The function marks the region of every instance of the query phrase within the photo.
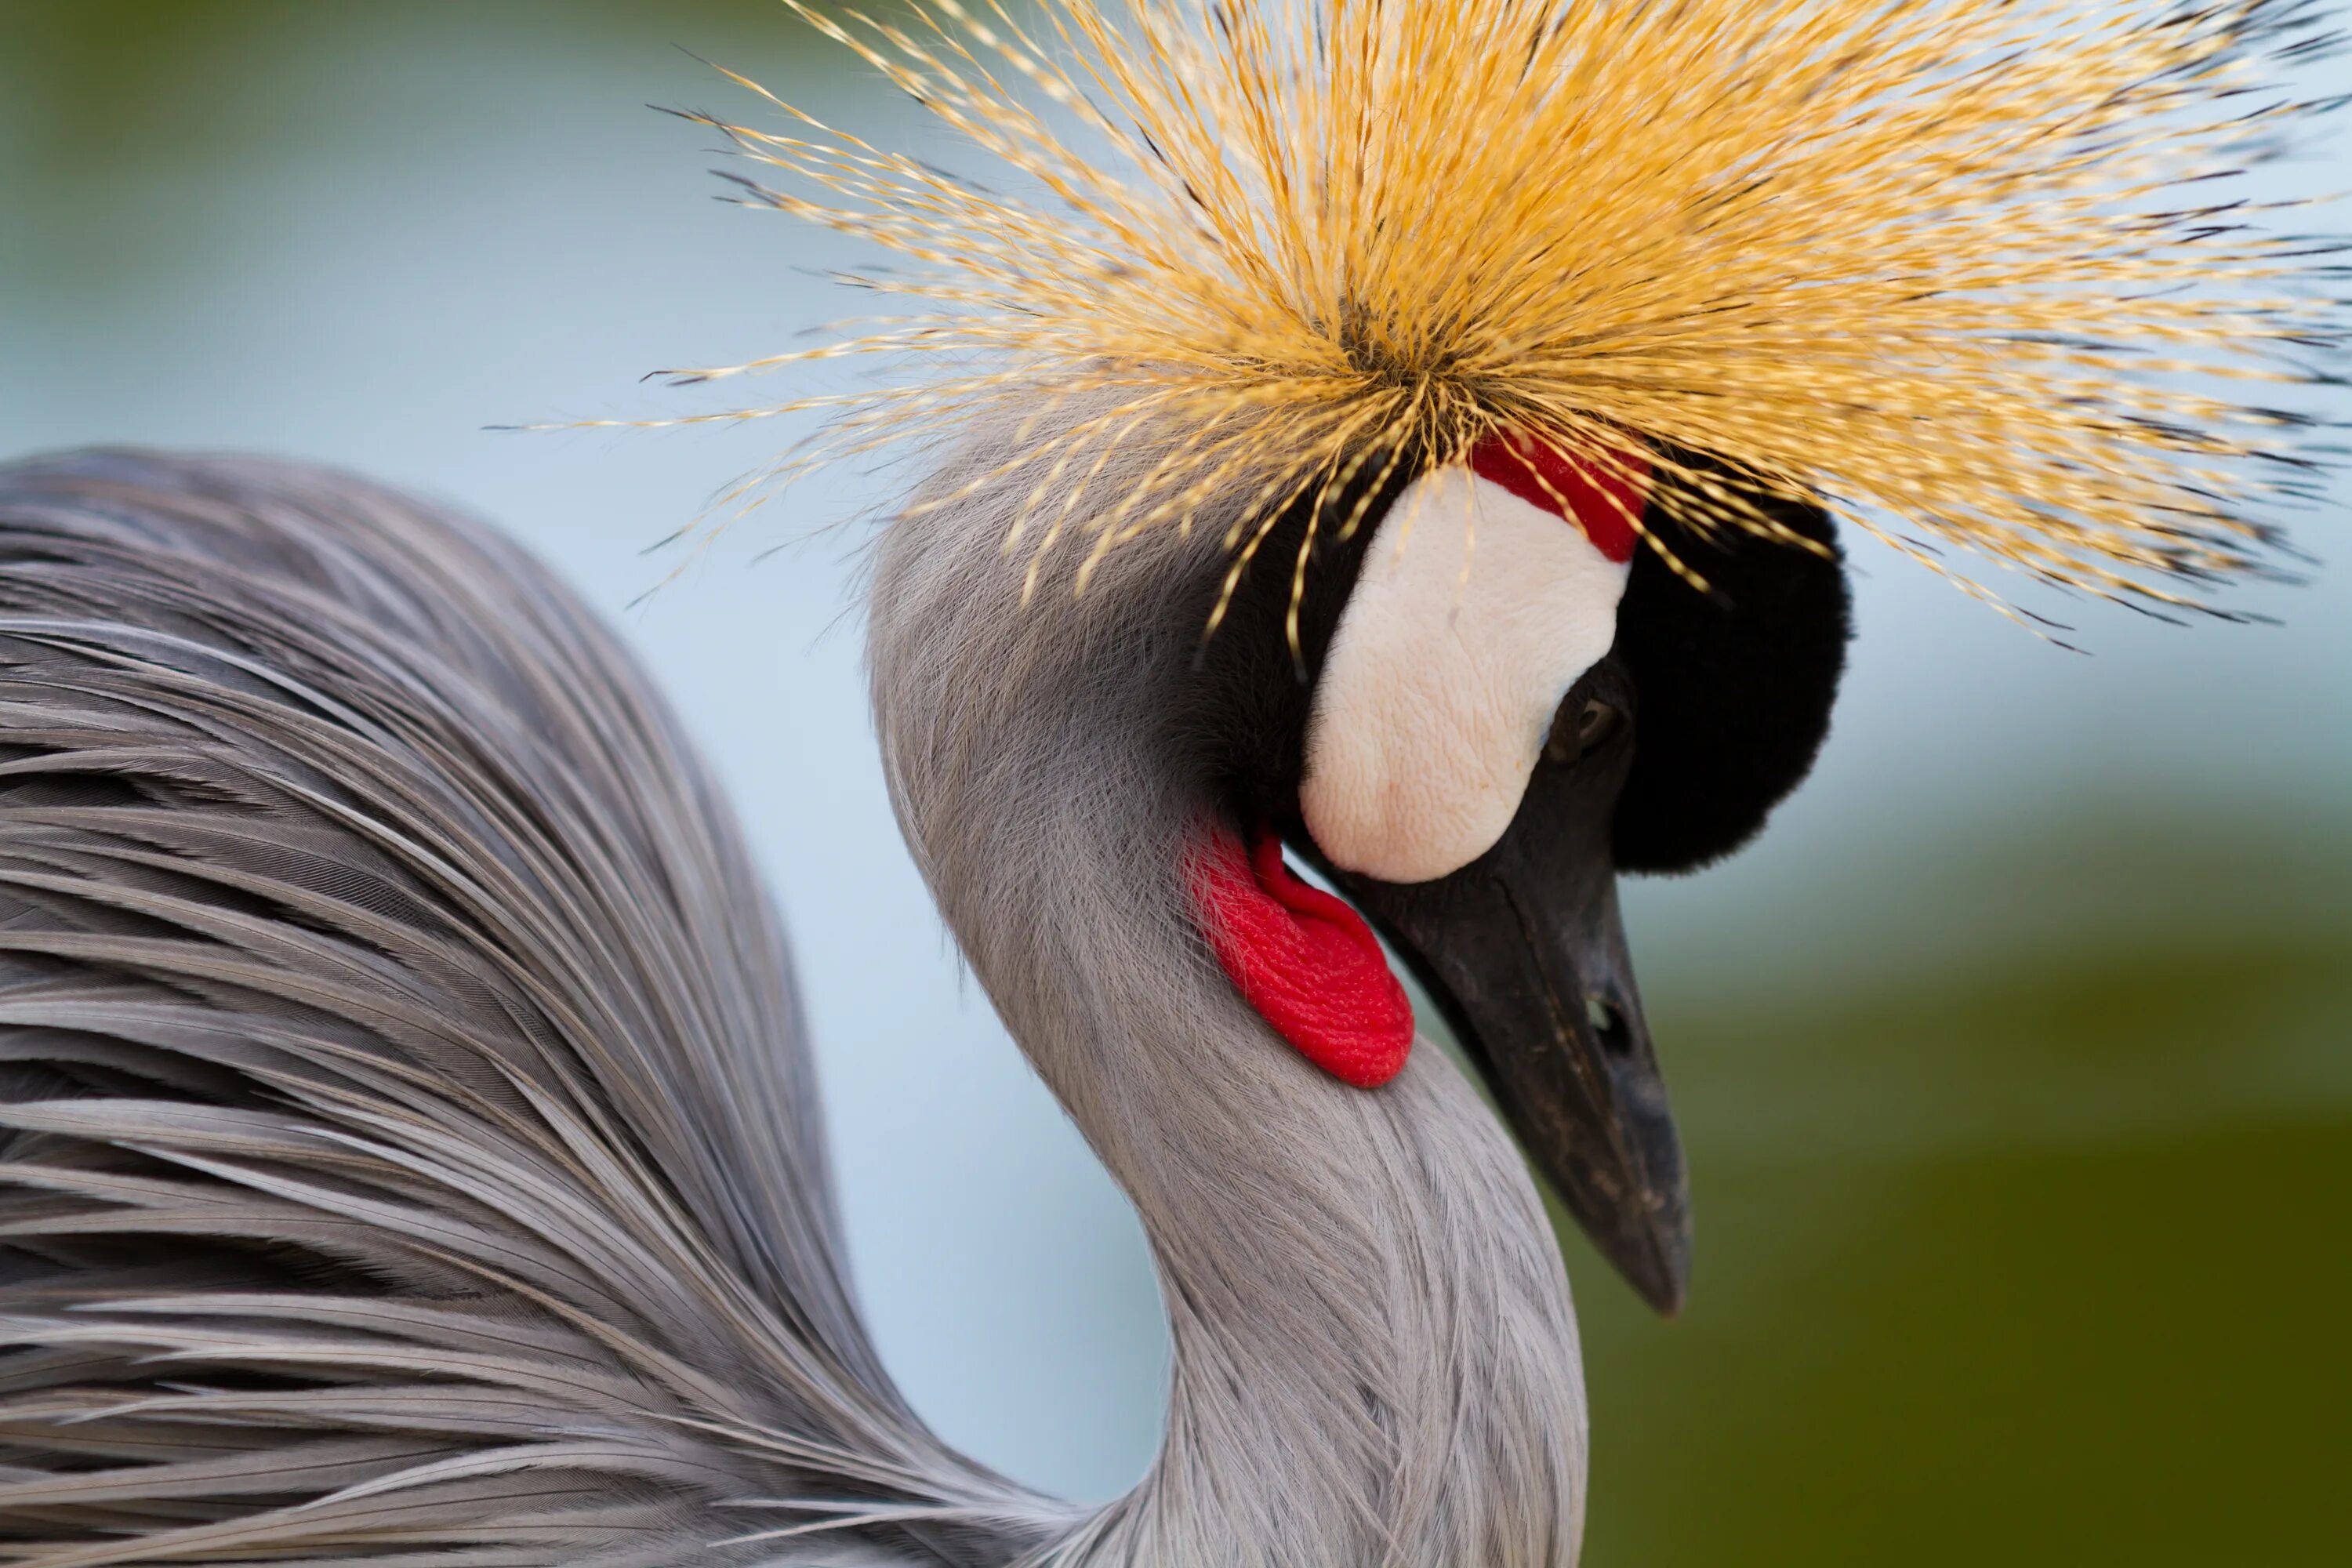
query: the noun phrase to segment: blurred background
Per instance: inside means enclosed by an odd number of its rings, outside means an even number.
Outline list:
[[[1701,879],[1636,887],[1629,919],[1695,1173],[1699,1261],[1687,1316],[1660,1324],[1571,1237],[1594,1402],[1593,1566],[2123,1562],[2274,1568],[2352,1563],[2352,579],[2341,488],[2302,540],[2323,563],[2312,584],[2240,596],[2280,626],[2176,627],[2078,606],[2074,654],[2038,639],[1865,542],[1854,549],[1862,631],[1837,727],[1816,776],[1754,849]],[[646,552],[794,430],[488,434],[490,424],[689,414],[716,405],[637,380],[651,369],[745,360],[858,308],[820,280],[847,252],[778,216],[713,204],[711,134],[643,105],[761,110],[695,57],[719,61],[878,142],[937,143],[908,106],[767,0],[415,5],[220,0],[0,0],[0,458],[92,441],[258,448],[347,465],[478,510],[528,541],[626,629],[730,785],[793,931],[830,1110],[858,1281],[889,1364],[944,1435],[1019,1478],[1087,1499],[1115,1495],[1150,1463],[1161,1415],[1166,1331],[1135,1220],[961,973],[890,822],[862,700],[852,515],[888,492],[891,475],[841,475],[748,521],[698,556]],[[2271,195],[2352,185],[2342,135],[2262,179]]]

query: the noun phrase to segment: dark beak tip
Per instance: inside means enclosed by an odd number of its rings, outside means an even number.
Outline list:
[[[1686,1303],[1689,1269],[1688,1237],[1686,1228],[1663,1226],[1634,1237],[1622,1248],[1610,1248],[1611,1259],[1623,1279],[1660,1317],[1670,1321],[1678,1318]]]

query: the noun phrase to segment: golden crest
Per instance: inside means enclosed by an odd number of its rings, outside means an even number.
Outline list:
[[[1021,420],[1034,495],[1007,546],[1042,552],[1077,536],[1097,554],[1147,527],[1186,525],[1205,497],[1248,486],[1258,520],[1319,488],[1359,491],[1392,465],[1453,463],[1496,431],[1529,431],[1601,464],[1630,445],[1685,482],[1668,489],[1693,526],[1767,526],[1734,487],[1682,465],[1677,453],[1709,453],[1762,490],[1808,494],[1940,571],[1966,551],[2095,595],[2192,605],[2216,582],[2262,567],[2270,510],[2300,495],[2302,422],[2248,384],[2308,379],[2294,357],[2341,344],[2343,319],[2309,239],[2277,233],[2229,184],[2305,106],[2263,68],[2327,41],[2310,10],[2257,0],[2198,8],[2126,0],[1041,0],[1034,11],[929,0],[878,17],[801,14],[919,102],[994,167],[984,181],[868,144],[770,97],[775,125],[718,124],[763,173],[750,198],[893,251],[906,268],[854,281],[909,301],[909,313],[816,348],[688,375],[709,380],[861,354],[915,368],[856,392],[702,418],[831,407],[828,434],[768,476],[988,418]],[[1104,479],[1112,454],[1148,436],[1160,456],[1146,478]]]

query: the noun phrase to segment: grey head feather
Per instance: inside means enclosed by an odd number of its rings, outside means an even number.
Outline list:
[[[1190,923],[1180,864],[1216,808],[1166,702],[1199,631],[1181,588],[1221,569],[1216,523],[1116,551],[1084,596],[1059,565],[1026,609],[997,545],[1013,499],[1001,482],[893,524],[876,556],[872,642],[877,712],[896,805],[944,912],[991,997],[1144,1216],[1160,1268],[1177,1349],[1166,1443],[1141,1487],[1099,1510],[1041,1500],[946,1449],[910,1415],[876,1359],[845,1283],[808,1063],[776,930],[734,829],[668,716],[603,630],[542,571],[481,529],[357,480],[265,462],[109,452],[0,469],[0,1564],[364,1563],[385,1568],[719,1563],[1553,1568],[1573,1562],[1583,1507],[1583,1398],[1566,1280],[1523,1163],[1457,1072],[1426,1048],[1393,1086],[1367,1095],[1316,1075],[1237,1000]],[[946,496],[1003,459],[985,432],[935,482]]]

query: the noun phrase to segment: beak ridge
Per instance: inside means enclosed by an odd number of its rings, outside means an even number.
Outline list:
[[[1601,875],[1581,899],[1559,900],[1557,883],[1540,903],[1517,897],[1533,868],[1511,867],[1507,859],[1489,872],[1517,920],[1526,986],[1540,994],[1539,1018],[1507,1004],[1488,1017],[1466,1016],[1457,1020],[1516,1133],[1596,1246],[1656,1311],[1674,1317],[1685,1300],[1690,1258],[1690,1216],[1686,1172],[1672,1110],[1632,973],[1612,872]]]
[[[1440,879],[1405,885],[1340,873],[1338,883],[1407,960],[1439,1002],[1535,1166],[1601,1251],[1653,1309],[1671,1318],[1685,1301],[1690,1262],[1690,1204],[1683,1153],[1633,977],[1618,902],[1611,836],[1615,804],[1631,760],[1630,735],[1580,758],[1539,765],[1510,827],[1484,856]]]

